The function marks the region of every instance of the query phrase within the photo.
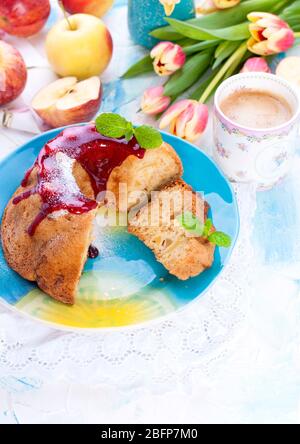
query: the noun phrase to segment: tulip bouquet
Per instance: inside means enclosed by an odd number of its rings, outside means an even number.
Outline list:
[[[169,26],[154,30],[151,34],[161,41],[152,50],[149,54],[129,69],[123,76],[128,79],[154,70],[158,76],[168,78],[164,85],[147,89],[142,99],[141,108],[144,113],[158,116],[164,112],[160,124],[161,129],[169,127],[171,133],[190,141],[196,141],[205,129],[208,119],[208,110],[206,103],[222,81],[238,72],[256,71],[269,72],[268,57],[285,51],[292,47],[300,36],[300,0],[232,0],[212,0],[220,10],[185,22],[166,17]],[[175,102],[184,93],[187,98]]]
[[[242,1],[243,0],[203,0],[201,5],[197,7],[197,11],[200,13],[209,13],[219,9],[225,9],[230,8],[236,5]],[[177,4],[179,4],[181,0],[159,0],[159,1],[164,7],[166,15],[169,16],[172,14]]]

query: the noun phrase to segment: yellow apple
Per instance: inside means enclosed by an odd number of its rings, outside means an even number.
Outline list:
[[[113,49],[113,43],[111,35],[108,29],[100,19],[94,16],[86,14],[76,14],[57,23],[50,31],[46,40],[46,50],[49,62],[57,74],[63,77],[70,76],[74,76],[81,80],[94,76],[100,75],[107,67],[111,60]]]
[[[102,87],[99,77],[92,77],[89,79],[78,82],[76,77],[67,77],[58,80],[47,86],[37,93],[32,102],[32,108],[46,124],[54,128],[74,124],[91,120],[98,111],[101,103],[102,93]]]

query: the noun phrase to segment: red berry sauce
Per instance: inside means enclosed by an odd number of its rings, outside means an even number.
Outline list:
[[[54,139],[46,144],[42,149],[34,165],[26,174],[22,182],[23,187],[27,187],[33,168],[38,167],[37,184],[31,189],[16,197],[13,201],[15,205],[35,194],[39,195],[42,201],[41,210],[28,229],[28,235],[33,236],[40,223],[49,215],[57,211],[65,210],[72,214],[82,214],[97,208],[97,201],[88,198],[82,194],[73,175],[73,163],[77,160],[89,175],[96,199],[99,193],[105,192],[108,180],[113,169],[121,165],[129,155],[134,155],[139,158],[143,158],[145,153],[134,138],[128,142],[124,139],[112,139],[104,137],[98,133],[94,124],[67,128]]]

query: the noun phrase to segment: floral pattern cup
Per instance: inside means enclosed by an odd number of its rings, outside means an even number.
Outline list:
[[[237,75],[230,78],[221,84],[215,95],[214,118],[214,156],[216,161],[231,180],[237,182],[244,182],[255,183],[262,189],[271,188],[281,180],[289,171],[295,153],[300,113],[300,101],[296,90],[286,81],[272,74],[251,72]],[[224,115],[220,108],[220,103],[232,93],[242,89],[253,89],[257,91],[269,92],[285,98],[293,111],[293,116],[290,121],[278,127],[265,129],[253,129],[237,124]]]

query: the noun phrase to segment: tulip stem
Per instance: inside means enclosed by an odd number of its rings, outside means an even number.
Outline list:
[[[247,51],[247,42],[243,42],[240,46],[232,55],[223,66],[208,86],[202,95],[199,101],[201,103],[205,103],[209,97],[210,97],[211,93],[225,75],[228,70],[232,65],[237,63],[240,59],[241,60]]]
[[[61,0],[58,0],[59,5],[63,13],[65,20],[66,20],[71,31],[72,31],[76,30],[73,28],[66,11],[64,6]]]
[[[270,12],[274,14],[277,14],[282,11],[282,10],[286,5],[287,7],[287,3],[289,3],[289,0],[282,0],[280,3],[280,0],[276,6],[274,6],[274,7]]]

